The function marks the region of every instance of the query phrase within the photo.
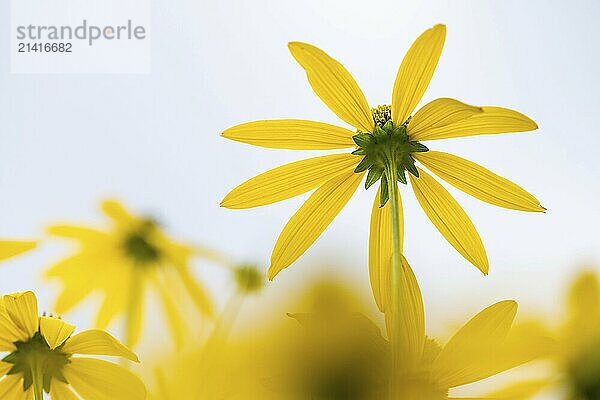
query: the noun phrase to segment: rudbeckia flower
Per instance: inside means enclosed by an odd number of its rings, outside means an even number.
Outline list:
[[[126,344],[133,347],[140,337],[146,293],[151,289],[159,298],[176,344],[181,344],[185,325],[179,305],[193,303],[198,310],[206,315],[212,315],[212,305],[205,289],[199,285],[192,275],[189,264],[191,259],[198,255],[219,262],[218,255],[206,249],[184,245],[173,240],[165,234],[153,218],[135,216],[116,200],[105,200],[101,206],[103,212],[110,220],[110,226],[104,230],[70,225],[53,225],[48,228],[49,234],[77,241],[79,246],[75,254],[57,263],[45,273],[48,278],[61,280],[63,288],[55,303],[56,312],[64,314],[92,293],[98,292],[105,296],[96,319],[97,327],[104,328],[121,312],[126,315]]]
[[[294,119],[256,121],[235,126],[224,131],[221,136],[236,141],[267,148],[301,150],[328,150],[352,148],[352,152],[327,155],[303,160],[284,165],[254,177],[235,188],[223,199],[221,205],[231,209],[241,209],[261,206],[291,198],[316,189],[285,226],[275,245],[268,274],[271,279],[298,259],[316,240],[344,207],[365,177],[366,189],[380,181],[371,216],[370,267],[372,286],[378,304],[383,311],[386,307],[388,286],[380,283],[389,280],[389,262],[392,252],[392,232],[391,213],[402,214],[402,206],[396,183],[411,183],[415,195],[426,215],[451,245],[464,257],[484,273],[488,273],[488,259],[481,239],[470,219],[450,193],[427,172],[423,167],[455,187],[483,201],[502,207],[523,211],[540,212],[545,210],[536,198],[514,183],[473,162],[452,154],[430,150],[423,142],[477,135],[530,131],[537,128],[536,123],[521,113],[506,108],[487,106],[474,106],[449,98],[435,99],[414,113],[428,85],[438,62],[446,36],[446,26],[437,25],[422,34],[410,48],[399,68],[393,88],[391,104],[370,108],[364,95],[350,73],[337,61],[315,46],[298,42],[289,43],[289,51],[305,71],[310,84],[317,95],[350,129],[319,122]],[[403,224],[401,220],[396,223],[398,242],[394,246],[402,246]]]
[[[54,317],[38,315],[38,306],[35,294],[29,291],[5,295],[0,301],[0,352],[9,352],[0,362],[0,398],[4,400],[43,400],[44,392],[49,394],[52,400],[74,400],[80,398],[84,400],[142,400],[146,398],[146,390],[144,384],[132,373],[116,364],[98,359],[85,357],[89,355],[115,356],[138,362],[137,356],[112,336],[101,330],[87,330],[72,336],[75,326]]]
[[[38,243],[31,241],[0,240],[0,261],[8,259],[28,251],[36,247]]]

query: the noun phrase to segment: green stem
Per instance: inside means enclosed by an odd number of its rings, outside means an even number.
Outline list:
[[[31,368],[35,400],[44,400],[43,387],[43,373],[42,366],[39,360],[33,359],[32,362]]]
[[[400,316],[402,312],[400,300],[402,265],[401,259],[402,255],[400,225],[400,211],[398,206],[399,200],[397,181],[397,169],[394,157],[388,157],[388,164],[386,170],[386,177],[388,186],[389,200],[391,204],[392,249],[391,291],[391,321],[392,323],[390,340],[392,352],[392,369],[390,391],[390,397],[395,400],[395,394],[399,392],[398,386],[399,384],[398,374],[400,373],[402,365],[401,332],[401,320]]]

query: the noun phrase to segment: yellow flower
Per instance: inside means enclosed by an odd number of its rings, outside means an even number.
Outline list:
[[[10,241],[4,240],[0,240],[0,261],[8,259],[30,250],[36,247],[37,243],[33,241],[16,241],[12,240]]]
[[[401,368],[392,379],[399,379],[397,398],[405,400],[441,400],[447,398],[450,389],[476,382],[531,361],[548,353],[554,342],[539,335],[525,335],[512,333],[511,328],[517,312],[517,303],[510,300],[501,301],[490,306],[477,314],[455,333],[453,337],[442,347],[425,335],[423,300],[415,277],[408,263],[402,259],[403,279],[401,284],[402,302],[402,347],[403,362]],[[505,399],[521,399],[530,394],[531,388],[527,385],[520,385],[486,398]]]
[[[126,344],[132,346],[137,343],[140,336],[144,304],[147,290],[152,288],[158,295],[175,341],[179,345],[183,337],[185,324],[178,304],[185,304],[191,300],[200,311],[209,316],[212,312],[212,305],[207,293],[192,276],[189,265],[190,259],[196,255],[202,255],[206,258],[215,258],[215,255],[204,249],[194,248],[176,242],[164,234],[154,219],[135,216],[114,199],[102,202],[102,210],[111,222],[111,226],[105,230],[69,225],[56,225],[49,227],[48,232],[52,235],[77,240],[79,245],[75,254],[57,263],[47,271],[46,277],[62,280],[63,288],[55,304],[55,310],[61,314],[68,311],[90,294],[97,291],[103,294],[104,298],[96,320],[97,326],[104,329],[119,313],[126,313]]]
[[[292,119],[257,121],[234,126],[223,132],[225,138],[262,147],[299,150],[324,150],[354,148],[352,153],[326,155],[287,164],[259,175],[238,186],[223,199],[221,206],[233,209],[251,208],[284,200],[317,189],[285,226],[274,247],[269,272],[270,279],[297,260],[316,240],[351,198],[365,175],[367,188],[381,179],[381,184],[372,209],[370,247],[370,269],[372,286],[378,305],[382,310],[386,309],[388,285],[380,282],[389,280],[389,261],[392,251],[389,197],[391,189],[387,180],[406,182],[407,170],[417,200],[434,225],[456,250],[484,273],[488,273],[488,261],[482,241],[468,216],[446,189],[415,163],[419,163],[450,184],[479,199],[498,206],[525,211],[545,211],[536,198],[515,184],[472,162],[451,154],[429,150],[421,141],[510,132],[530,131],[537,128],[535,122],[518,112],[498,107],[476,107],[448,98],[435,99],[413,114],[428,85],[440,56],[445,39],[446,26],[437,25],[422,34],[410,48],[399,68],[393,90],[391,105],[370,109],[364,95],[348,71],[338,62],[316,47],[305,43],[293,42],[289,44],[290,51],[306,72],[310,84],[315,92],[338,117],[353,127],[356,131],[319,122]],[[397,207],[401,210],[401,202],[399,198]]]
[[[89,330],[71,336],[76,327],[57,318],[38,315],[38,306],[35,294],[29,291],[5,295],[0,301],[0,352],[9,352],[0,362],[0,398],[4,400],[43,400],[43,392],[49,393],[52,400],[73,400],[79,398],[86,400],[142,400],[146,398],[146,389],[140,379],[127,370],[113,363],[89,357],[78,357],[78,355],[94,355],[122,357],[139,363],[137,356],[112,336],[101,330]]]

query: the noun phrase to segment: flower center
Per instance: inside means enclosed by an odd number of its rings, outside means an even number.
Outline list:
[[[140,223],[138,227],[129,233],[125,238],[123,245],[126,255],[133,259],[138,265],[145,265],[153,263],[157,261],[161,258],[161,251],[151,240],[151,235],[155,232],[157,225],[155,221],[151,219],[145,219]]]
[[[429,149],[418,141],[410,140],[407,130],[410,118],[401,125],[395,126],[391,119],[391,108],[388,104],[371,109],[375,126],[372,132],[359,132],[352,138],[358,147],[352,154],[365,156],[355,169],[356,173],[368,171],[365,187],[367,189],[381,179],[382,183],[381,206],[385,205],[388,199],[387,188],[387,174],[394,173],[397,181],[407,184],[406,171],[417,177],[419,176],[412,154],[416,152],[425,152]]]
[[[235,268],[234,271],[234,276],[237,287],[240,292],[246,294],[258,292],[264,285],[264,280],[263,276],[257,268],[251,265],[242,265]]]
[[[53,350],[49,347],[38,330],[32,338],[24,342],[20,341],[14,342],[16,350],[2,359],[3,362],[13,364],[7,375],[22,373],[23,377],[23,391],[29,389],[33,384],[35,380],[42,383],[44,391],[49,393],[52,379],[57,379],[65,383],[68,383],[62,372],[64,366],[70,362],[70,354],[62,352],[62,345]]]

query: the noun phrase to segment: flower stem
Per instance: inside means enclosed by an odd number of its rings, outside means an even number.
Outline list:
[[[400,224],[400,211],[398,206],[399,200],[397,181],[397,169],[394,157],[389,157],[386,170],[386,175],[391,211],[392,243],[391,293],[391,335],[390,340],[392,352],[392,372],[390,376],[390,397],[395,400],[395,394],[399,392],[398,386],[399,384],[397,377],[401,370],[402,357],[401,340],[401,320],[400,316],[402,312],[400,302],[400,298],[402,266],[402,254]]]
[[[34,400],[44,400],[43,387],[43,373],[42,366],[39,359],[38,361],[36,357],[32,360],[31,368],[33,384],[34,392]]]

